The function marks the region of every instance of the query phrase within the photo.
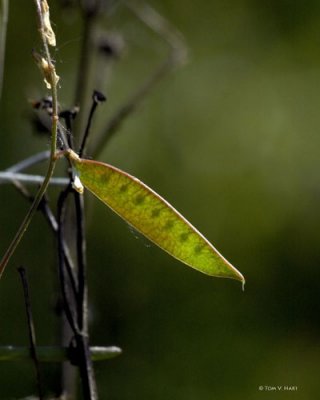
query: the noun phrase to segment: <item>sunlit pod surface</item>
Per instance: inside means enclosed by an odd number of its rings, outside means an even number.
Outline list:
[[[78,174],[83,185],[127,222],[158,246],[180,261],[201,272],[211,276],[235,279],[244,283],[244,278],[241,273],[228,262],[214,247],[208,240],[165,200],[138,179],[110,165],[100,162],[82,159],[72,152],[70,158]]]

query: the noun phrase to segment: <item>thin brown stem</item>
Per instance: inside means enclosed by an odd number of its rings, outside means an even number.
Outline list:
[[[27,319],[30,347],[30,355],[33,361],[35,369],[37,386],[38,390],[39,400],[43,400],[43,396],[42,389],[40,369],[39,362],[37,355],[36,346],[36,338],[34,325],[31,304],[29,293],[28,282],[25,268],[21,266],[18,270],[20,276],[23,289]]]

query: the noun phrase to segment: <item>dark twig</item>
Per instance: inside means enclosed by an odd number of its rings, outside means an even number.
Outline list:
[[[39,209],[43,214],[49,225],[54,233],[57,234],[58,230],[58,224],[54,215],[48,202],[47,196],[45,195],[42,200],[39,206]],[[69,260],[69,259],[67,256],[65,251],[64,250],[64,254],[67,259],[66,262],[70,261]]]
[[[27,279],[26,272],[25,268],[21,266],[18,269],[20,276],[22,284],[26,311],[28,328],[29,335],[30,349],[30,355],[33,361],[35,369],[37,386],[38,390],[39,400],[43,400],[40,369],[36,349],[36,338],[33,319],[30,299]]]
[[[71,186],[68,186],[68,188],[61,192],[58,201],[58,243],[59,265],[59,270],[62,294],[66,316],[74,335],[79,334],[79,327],[73,306],[76,300],[76,292],[74,287],[75,283],[72,283],[74,279],[73,271],[70,271],[68,266],[65,262],[65,258],[63,254],[64,242],[64,224],[66,208],[66,201],[68,197],[72,190]],[[67,275],[73,288],[72,298],[71,299],[70,289],[69,291],[70,285],[68,284]]]
[[[61,192],[58,201],[57,211],[58,233],[58,257],[59,273],[62,297],[65,314],[62,314],[61,322],[62,344],[64,346],[70,342],[70,335],[74,337],[79,333],[79,329],[75,307],[77,293],[75,289],[76,285],[76,279],[74,275],[74,269],[71,269],[71,265],[65,263],[65,258],[63,255],[63,251],[66,244],[64,229],[66,218],[66,203],[67,199],[70,194],[72,189],[70,184],[65,190]],[[76,370],[69,362],[65,362],[62,364],[61,377],[61,383],[63,396],[74,399],[76,394]],[[73,289],[71,294],[70,292],[70,284],[68,286],[68,281],[70,282]]]
[[[78,351],[78,356],[81,357],[79,361],[79,366],[81,375],[84,394],[86,400],[97,400],[97,391],[92,361],[89,346],[88,321],[87,279],[86,274],[86,249],[85,230],[84,207],[84,200],[83,196],[76,192],[74,192],[74,197],[77,225],[77,249],[78,271],[78,296],[77,300],[78,316],[78,322],[81,329],[81,334],[76,336],[76,339]]]
[[[83,333],[88,334],[87,319],[87,296],[86,263],[86,242],[85,237],[84,214],[84,201],[83,196],[76,192],[74,192],[74,200],[76,213],[77,231],[76,243],[77,249],[78,277],[78,295],[77,299],[78,315],[78,323]]]
[[[56,219],[49,205],[46,194],[45,194],[40,203],[38,208],[43,214],[49,225],[54,233],[58,236],[58,224]],[[74,294],[77,292],[76,281],[73,273],[74,269],[73,263],[68,246],[63,238],[61,242],[62,253],[64,258],[64,262],[66,263],[66,268],[69,274],[69,277]],[[16,188],[28,201],[33,202],[34,198],[29,192],[25,186],[18,181],[14,181],[13,183]]]
[[[75,279],[74,272],[75,268],[70,253],[69,247],[68,247],[63,234],[59,236],[59,225],[49,205],[46,195],[45,195],[42,200],[39,206],[39,210],[41,210],[44,216],[52,230],[56,235],[60,244],[63,258],[64,258],[64,262],[68,273],[71,286],[74,296],[76,296],[77,290],[76,277]],[[68,191],[68,186],[67,189]]]
[[[75,339],[77,344],[77,351],[79,367],[82,382],[83,394],[85,400],[96,400],[98,399],[97,395],[96,384],[94,376],[93,366],[91,358],[89,343],[89,339],[87,335],[83,333],[76,335]]]
[[[67,135],[67,147],[73,149],[74,147],[72,131],[73,129],[73,122],[76,117],[78,113],[79,109],[78,107],[75,107],[71,110],[65,110],[59,113],[59,117],[64,119],[66,127]]]
[[[67,197],[72,193],[73,189],[70,185],[66,190],[61,193],[58,202],[58,224],[59,228],[58,232],[59,252],[59,267],[62,293],[66,316],[73,332],[76,345],[76,349],[72,352],[76,354],[76,359],[72,361],[79,366],[81,377],[84,396],[85,400],[97,400],[97,394],[89,346],[88,333],[87,298],[86,265],[86,250],[84,228],[84,220],[83,197],[74,191],[74,201],[76,213],[77,225],[76,245],[77,247],[77,284],[78,290],[70,292],[70,285],[68,282],[73,274],[65,263],[62,250],[64,239],[64,228]]]
[[[74,193],[74,201],[77,225],[77,242],[76,242],[78,270],[78,293],[76,301],[78,322],[80,330],[75,338],[77,349],[78,363],[82,382],[83,394],[85,400],[97,400],[97,392],[89,347],[88,330],[87,295],[86,266],[86,247],[84,227],[84,198],[77,193]],[[76,121],[73,134],[78,141],[81,136],[85,125],[87,99],[90,82],[90,69],[92,50],[92,46],[96,19],[102,2],[99,0],[89,0],[82,2],[84,29],[75,96],[75,104],[80,106],[80,113]],[[102,100],[99,93],[95,92],[93,98],[93,102],[80,146],[79,153],[82,155],[85,148],[90,130],[92,119],[98,102]]]
[[[88,139],[93,118],[95,111],[99,103],[106,101],[106,97],[100,92],[96,90],[93,92],[92,99],[92,104],[89,115],[86,128],[81,145],[79,151],[79,156],[82,157],[84,149],[85,149],[86,145]]]

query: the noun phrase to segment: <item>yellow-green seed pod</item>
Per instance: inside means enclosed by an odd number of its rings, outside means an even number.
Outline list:
[[[138,179],[115,167],[104,163],[91,160],[80,159],[75,153],[70,152],[69,157],[83,185],[122,218],[158,246],[180,261],[201,272],[211,276],[235,279],[244,283],[244,278],[241,273],[228,262],[200,232],[194,227],[177,211],[165,200]]]

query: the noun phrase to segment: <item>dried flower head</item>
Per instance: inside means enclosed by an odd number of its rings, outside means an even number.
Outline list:
[[[56,41],[55,34],[51,26],[49,8],[49,4],[48,6],[47,0],[42,0],[41,3],[41,9],[43,17],[43,33],[47,40],[48,44],[54,47],[56,46]]]
[[[34,58],[44,77],[44,81],[46,85],[47,89],[51,89],[52,85],[53,84],[57,84],[60,78],[56,73],[53,65],[48,63],[48,61],[43,58],[40,54],[33,50],[32,54]]]

